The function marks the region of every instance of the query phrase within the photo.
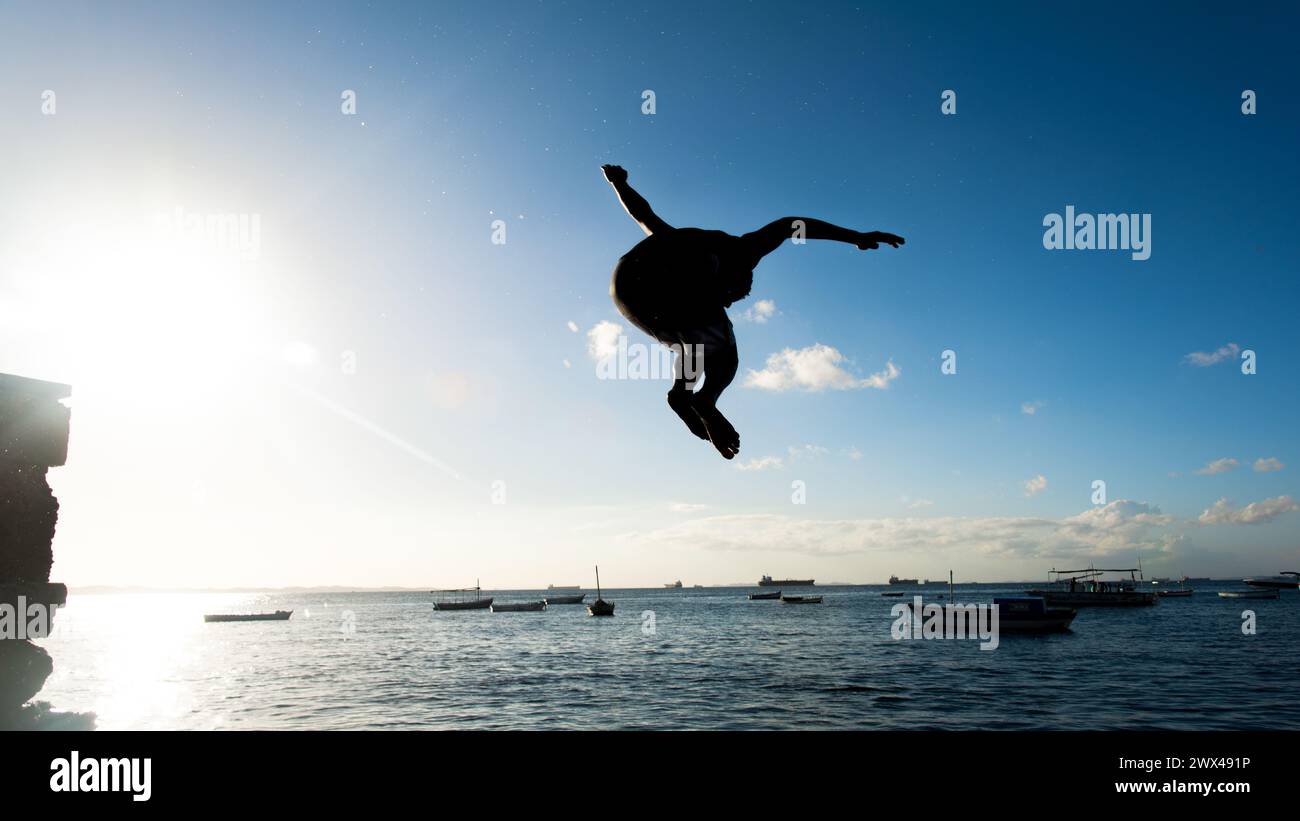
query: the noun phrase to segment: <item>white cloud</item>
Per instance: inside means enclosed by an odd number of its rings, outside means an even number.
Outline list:
[[[580,329],[576,322],[571,320],[566,323],[569,330],[574,333],[578,333]]]
[[[901,369],[894,365],[891,359],[886,364],[886,368],[873,374],[863,381],[862,386],[878,389],[886,389],[890,382],[898,378],[901,373]]]
[[[1024,482],[1023,487],[1025,496],[1032,497],[1040,493],[1048,487],[1048,481],[1044,475],[1039,474],[1034,477]]]
[[[885,389],[902,372],[890,359],[884,370],[860,379],[840,366],[847,359],[836,348],[822,344],[815,344],[798,350],[787,348],[768,357],[764,368],[760,371],[748,370],[744,384],[748,387],[777,391],[796,389],[815,392],[831,389],[842,390],[868,388]]]
[[[778,469],[783,467],[783,461],[780,457],[770,456],[759,458],[754,458],[745,463],[737,463],[736,468],[743,471],[761,471],[771,469]]]
[[[1274,472],[1282,470],[1285,466],[1281,461],[1273,457],[1267,458],[1260,458],[1255,461],[1252,468],[1256,472]]]
[[[623,335],[623,329],[621,325],[607,320],[602,320],[594,326],[587,332],[588,346],[588,355],[593,359],[599,361],[609,358],[617,352],[618,338]]]
[[[745,320],[760,324],[766,323],[777,312],[775,300],[763,299],[756,302],[749,308],[742,315]]]
[[[791,461],[801,458],[816,458],[828,454],[829,450],[824,447],[812,444],[806,444],[799,446],[789,446],[788,451]]]
[[[1164,529],[1175,520],[1147,503],[1119,500],[1065,519],[1022,517],[962,518],[958,517],[813,520],[777,514],[749,514],[703,517],[642,533],[630,533],[624,538],[650,546],[689,548],[693,550],[793,552],[808,555],[847,555],[881,551],[917,557],[949,552],[1021,559],[1082,558],[1114,555],[1129,557],[1135,552],[1167,552],[1175,539]]]
[[[1194,472],[1198,475],[1215,475],[1229,472],[1237,467],[1239,463],[1237,459],[1233,458],[1221,458],[1208,463],[1203,467]]]
[[[921,498],[919,498],[912,501],[908,505],[908,509],[921,509],[930,507],[935,504],[932,500]]]
[[[1300,510],[1300,506],[1289,496],[1280,496],[1249,504],[1242,508],[1234,508],[1226,498],[1221,498],[1199,516],[1197,522],[1202,525],[1239,524],[1258,524],[1267,522],[1283,514]]]
[[[850,446],[845,452],[848,457],[852,460],[857,461],[862,459],[864,454],[860,449],[855,446]]]
[[[568,369],[572,367],[572,366],[571,362],[567,359],[563,359],[562,362],[565,368]]]
[[[1186,355],[1185,359],[1191,364],[1201,367],[1208,367],[1230,358],[1235,359],[1240,351],[1240,347],[1235,343],[1230,342],[1212,352],[1193,352]]]
[[[1045,406],[1045,402],[1041,400],[1034,400],[1036,401],[1022,403],[1021,408],[1021,412],[1026,415],[1035,415],[1038,410]]]
[[[706,504],[686,503],[675,503],[670,506],[671,512],[686,513],[690,513],[703,511],[708,509],[712,506]]]

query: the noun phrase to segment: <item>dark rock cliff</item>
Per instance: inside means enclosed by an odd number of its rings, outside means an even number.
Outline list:
[[[49,710],[43,705],[28,705],[53,670],[49,655],[14,628],[18,622],[26,622],[33,608],[44,608],[48,614],[66,601],[66,587],[49,583],[59,506],[46,479],[46,470],[66,462],[70,412],[60,401],[72,393],[66,385],[0,374],[0,729],[38,727]]]

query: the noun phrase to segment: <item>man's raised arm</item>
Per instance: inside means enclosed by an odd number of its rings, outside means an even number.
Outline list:
[[[602,165],[603,174],[614,189],[627,213],[638,223],[647,235],[663,230],[669,230],[673,228],[654,213],[646,200],[627,183],[627,172],[618,165]]]
[[[905,243],[904,238],[887,232],[861,232],[809,217],[792,217],[778,219],[755,231],[745,234],[741,237],[755,258],[761,258],[779,247],[787,239],[795,238],[837,241],[852,244],[863,250],[877,249],[883,243],[896,248]]]

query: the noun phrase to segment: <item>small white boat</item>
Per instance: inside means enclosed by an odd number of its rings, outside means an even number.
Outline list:
[[[1223,598],[1246,599],[1278,599],[1280,595],[1279,589],[1258,589],[1256,590],[1221,591],[1217,594]]]

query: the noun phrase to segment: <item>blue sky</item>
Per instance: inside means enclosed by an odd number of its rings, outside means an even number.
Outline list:
[[[10,169],[0,208],[0,370],[74,383],[71,463],[51,477],[63,503],[55,575],[76,584],[455,584],[479,577],[497,587],[581,580],[598,559],[614,584],[728,583],[767,573],[874,582],[891,574],[979,579],[1034,578],[1073,562],[1142,563],[1161,575],[1270,573],[1296,563],[1296,244],[1292,206],[1300,172],[1292,8],[1002,4],[995,15],[961,5],[658,4],[642,9],[548,2],[535,4],[134,6],[127,13],[84,5],[8,7],[0,40],[0,148]],[[720,405],[742,434],[741,469],[690,436],[662,402],[666,383],[597,380],[586,333],[603,321],[624,325],[606,293],[612,264],[640,238],[597,169],[616,162],[668,223],[743,232],[790,213],[907,236],[906,247],[865,253],[833,242],[783,247],[758,267],[752,299],[733,308],[743,373]],[[259,216],[259,258],[237,264],[134,241],[140,224],[175,211]],[[1070,205],[1082,212],[1152,214],[1152,253],[1044,250],[1042,219]],[[831,346],[855,378],[898,367],[886,389],[764,390],[741,384],[775,353]],[[1258,373],[1243,376],[1233,346],[1257,352]],[[761,298],[777,308],[765,323],[740,317]],[[1223,348],[1232,355],[1207,367],[1186,357]],[[1257,92],[1258,114],[1241,114],[1242,90]],[[958,373],[939,373],[943,350],[957,352]],[[1108,506],[1093,505],[1091,482],[1105,480]],[[944,89],[957,92],[957,114],[939,112]],[[356,91],[357,114],[340,113],[343,90]],[[45,89],[57,92],[57,112],[41,113]],[[506,222],[505,245],[490,242],[495,219]],[[793,481],[804,482],[806,504],[791,504]],[[655,91],[655,114],[641,113],[645,89]]]

